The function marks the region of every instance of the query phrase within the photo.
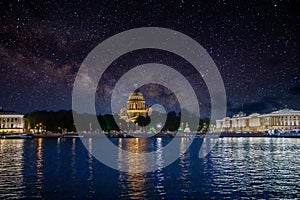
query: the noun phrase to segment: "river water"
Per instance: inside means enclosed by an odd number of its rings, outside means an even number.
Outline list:
[[[220,138],[217,144],[205,158],[198,159],[198,153],[202,142],[202,138],[196,138],[188,150],[172,164],[165,168],[160,168],[154,172],[144,173],[119,172],[106,166],[93,157],[83,145],[80,139],[72,138],[62,139],[37,139],[15,140],[0,140],[0,199],[128,199],[204,199],[261,198],[265,199],[300,198],[300,139],[292,138]],[[118,146],[139,151],[145,149],[158,151],[165,144],[169,142],[169,138],[135,139],[131,138],[120,139],[116,138],[111,141]],[[125,158],[122,162],[126,161],[129,167],[144,167],[142,163],[130,158]],[[93,140],[101,140],[101,138],[89,138],[91,149],[95,144]],[[163,162],[163,158],[159,158],[158,165]]]

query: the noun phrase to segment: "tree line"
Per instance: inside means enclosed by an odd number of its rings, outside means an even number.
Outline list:
[[[37,125],[41,125],[45,131],[56,132],[66,131],[69,132],[84,131],[82,130],[76,130],[74,122],[72,110],[61,110],[56,112],[52,111],[36,111],[29,113],[25,115],[25,119],[28,127],[28,129],[34,129]],[[155,127],[159,124],[161,124],[161,130],[166,131],[175,131],[184,128],[185,124],[181,123],[181,112],[177,113],[173,111],[168,113],[165,117],[161,113],[153,112],[151,116],[139,116],[136,121],[139,127]],[[112,130],[119,131],[126,122],[119,119],[119,116],[114,116],[111,114],[106,114],[104,115],[98,115],[97,120],[100,125],[102,130],[107,132]],[[86,126],[87,131],[99,131],[101,130],[96,130],[96,126],[89,122],[93,121],[94,117],[89,114],[83,114],[73,113],[81,116],[84,120],[85,128]],[[207,131],[209,124],[209,119],[199,119],[199,122],[197,126],[198,131],[205,132]],[[132,123],[127,123],[128,128],[135,128],[136,124]],[[160,122],[165,122],[164,125]]]

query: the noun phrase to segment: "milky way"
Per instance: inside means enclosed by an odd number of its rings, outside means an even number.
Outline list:
[[[144,1],[115,1],[97,2],[47,1],[37,4],[19,1],[13,3],[1,1],[0,66],[0,106],[7,110],[13,110],[24,113],[36,110],[50,110],[71,109],[71,102],[72,86],[81,63],[91,50],[108,37],[129,29],[141,27],[162,27],[179,31],[189,36],[201,44],[214,60],[223,78],[227,94],[228,108],[228,113],[236,112],[242,109],[247,112],[266,112],[286,107],[300,109],[300,64],[299,33],[300,23],[299,1],[252,1],[246,5],[243,1],[238,2],[220,1],[163,1],[148,0]],[[127,54],[113,63],[99,84],[97,107],[98,111],[102,113],[108,112],[109,99],[113,85],[126,70],[146,62],[156,62],[172,66],[186,76],[193,86],[199,98],[205,107],[209,107],[209,97],[201,76],[195,75],[191,65],[183,60],[166,52],[146,50]],[[162,91],[160,87],[149,86],[145,91],[145,95],[151,103],[151,91]]]

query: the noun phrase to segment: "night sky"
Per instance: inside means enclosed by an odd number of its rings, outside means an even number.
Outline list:
[[[242,1],[189,1],[185,0],[177,1],[164,1],[146,0],[144,1],[107,1],[103,2],[71,1],[42,1],[38,4],[22,1],[1,1],[0,27],[0,105],[6,110],[12,110],[23,113],[39,110],[50,110],[71,109],[71,98],[73,83],[80,65],[91,50],[108,37],[129,29],[141,27],[164,27],[184,33],[198,42],[205,48],[215,62],[223,78],[227,94],[228,108],[228,116],[243,109],[247,113],[258,112],[262,113],[284,108],[300,109],[300,50],[299,46],[300,32],[300,1],[251,1],[247,4]],[[205,116],[209,111],[210,101],[206,86],[201,77],[196,74],[192,66],[180,57],[166,51],[145,49],[126,54],[117,59],[109,68],[99,83],[96,108],[99,113],[107,113],[112,88],[118,79],[129,69],[141,64],[149,62],[156,62],[171,66],[182,73],[189,81],[195,90],[201,103],[201,109]],[[149,105],[155,102],[159,96],[162,101],[172,109],[176,109],[176,102],[165,88],[155,85],[150,85],[144,88],[144,93]]]

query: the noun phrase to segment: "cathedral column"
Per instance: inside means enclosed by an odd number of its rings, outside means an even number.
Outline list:
[[[271,124],[269,125],[274,126],[275,125],[274,120],[275,120],[273,116],[271,116]]]
[[[288,123],[288,119],[287,116],[284,116],[284,125],[285,127]]]

